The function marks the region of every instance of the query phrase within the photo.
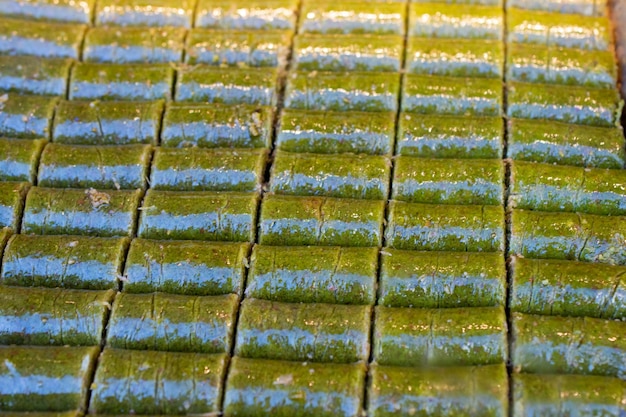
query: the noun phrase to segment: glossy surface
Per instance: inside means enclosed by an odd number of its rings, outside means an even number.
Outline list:
[[[503,97],[501,80],[497,79],[426,76],[407,74],[404,78],[404,84],[402,90],[402,111],[414,113],[445,115],[470,116],[501,116]]]
[[[476,367],[454,367],[423,369],[392,367],[372,365],[368,390],[368,412],[373,417],[381,417],[396,416],[400,410],[410,410],[409,415],[424,417],[429,416],[470,416],[503,417],[508,416],[508,385],[506,369],[503,365],[492,365]]]
[[[22,232],[28,234],[51,235],[78,235],[107,237],[116,236],[133,236],[139,202],[143,193],[139,190],[113,190],[99,191],[95,189],[58,189],[38,187],[33,187],[27,196],[22,225]]]
[[[211,354],[122,350],[106,348],[99,359],[99,365],[96,372],[90,404],[90,413],[111,414],[119,415],[136,413],[161,415],[166,414],[181,415],[187,413],[215,413],[219,409],[224,376],[226,369],[226,354]]]
[[[571,213],[536,212],[524,210],[513,210],[511,217],[510,253],[532,258],[572,260],[620,265],[626,265],[626,217],[614,216],[605,216]]]
[[[498,6],[503,6],[503,0],[410,0],[414,3],[424,3],[447,4],[452,4],[465,5],[463,4],[472,5]]]
[[[385,248],[381,258],[381,265],[378,294],[378,304],[387,307],[432,308],[471,307],[486,307],[504,305],[505,298],[506,272],[504,256],[500,253],[467,253],[407,251]]]
[[[567,14],[578,14],[586,16],[606,16],[608,12],[608,4],[607,0],[520,0],[513,0],[506,4],[510,8],[515,8],[531,10],[539,10]]]
[[[515,374],[513,378],[512,388],[514,393],[513,402],[513,417],[519,417],[531,415],[550,417],[557,417],[567,415],[619,417],[624,414],[624,393],[626,389],[626,384],[618,379],[594,376],[564,375],[545,375]]]
[[[255,193],[203,192],[182,192],[160,191],[149,189],[145,196],[138,229],[138,237],[150,239],[172,239],[253,242],[255,234],[255,228],[259,196]]]
[[[90,23],[91,19],[91,14],[95,4],[95,0],[4,0],[0,2],[0,14],[13,17],[26,19],[55,21],[81,23]]]
[[[277,100],[276,93],[277,86],[276,81],[278,74],[275,68],[223,68],[211,66],[191,66],[177,72],[176,87],[176,100],[203,103],[213,103],[234,105],[239,104],[246,104],[260,106],[274,106]]]
[[[238,323],[234,354],[241,357],[295,361],[305,361],[331,363],[351,363],[368,360],[369,354],[369,339],[371,312],[371,307],[324,304],[306,304],[282,303],[247,298],[242,302]]]
[[[593,51],[521,44],[513,44],[507,48],[507,80],[537,83],[576,85],[597,88],[616,88],[618,77],[614,53],[610,51]]]
[[[52,143],[46,146],[41,156],[38,175],[38,185],[44,187],[67,188],[85,188],[94,187],[112,189],[129,189],[144,188],[146,184],[146,178],[153,149],[148,145],[98,146],[69,145]]]
[[[7,92],[14,92],[22,94],[28,94],[60,96],[65,96],[67,87],[67,81],[72,63],[72,59],[42,59],[38,57],[28,56],[0,56],[0,91]]]
[[[389,204],[388,224],[385,232],[386,244],[390,247],[398,249],[443,251],[480,252],[502,252],[504,248],[504,211],[502,206],[420,204],[401,202],[392,200]]]
[[[131,65],[111,64],[77,63],[73,68],[70,81],[69,100],[121,100],[140,101],[166,99],[167,100],[171,98],[174,79],[174,70],[170,65],[164,64],[141,65],[137,64]]]
[[[48,236],[26,235],[19,234],[12,237],[7,245],[3,260],[1,279],[2,284],[7,285],[31,287],[55,287],[79,289],[100,290],[117,288],[117,281],[122,272],[122,265],[129,242],[129,238],[105,238],[74,236]]]
[[[508,203],[510,207],[525,209],[555,212],[559,211],[607,215],[626,215],[626,171],[619,169],[611,170],[591,168],[580,168],[523,162],[513,162],[511,166],[511,172]]]
[[[486,307],[442,309],[390,308],[378,306],[375,311],[372,349],[374,362],[380,365],[405,366],[421,367],[426,366],[468,366],[502,364],[506,362],[508,349],[506,316],[503,307]]]
[[[0,95],[0,136],[12,138],[33,139],[48,139],[51,131],[53,113],[59,98],[21,95],[10,93]]]
[[[400,85],[399,75],[391,73],[366,73],[362,72],[356,73],[328,72],[293,72],[288,78],[285,94],[285,107],[289,109],[313,110],[348,111],[374,111],[378,112],[389,111],[396,112],[398,105],[398,97]]]
[[[29,183],[23,182],[0,182],[0,228],[8,227],[15,232],[18,232],[23,211],[25,198],[30,187]]]
[[[505,168],[501,161],[494,160],[427,159],[398,156],[395,160],[392,192],[391,199],[416,203],[501,205],[504,199],[504,190]]]
[[[562,122],[607,127],[616,126],[619,122],[619,118],[623,104],[616,89],[590,89],[583,87],[544,85],[535,85],[527,83],[510,83],[507,88],[508,99],[507,116],[511,118],[546,119]]]
[[[558,47],[577,48],[589,50],[609,50],[612,44],[612,30],[608,19],[601,17],[593,17],[563,14],[556,14],[544,12],[527,11],[511,8],[507,13],[507,39],[509,43],[524,43]]]
[[[406,69],[411,73],[427,75],[498,78],[502,78],[504,63],[504,47],[502,42],[489,40],[455,39],[430,39],[409,37],[407,41],[406,62]]]
[[[514,367],[522,372],[556,374],[579,374],[617,377],[622,380],[626,378],[626,365],[623,359],[626,349],[626,341],[623,336],[626,325],[619,321],[582,317],[567,317],[528,315],[512,313],[512,335],[513,339],[511,357]]]
[[[624,134],[621,128],[606,128],[568,124],[549,121],[535,120],[509,119],[508,124],[508,139],[507,156],[512,159],[535,162],[556,163],[567,165],[576,166],[606,168],[620,168],[624,167],[626,159],[624,148]]]
[[[322,246],[380,246],[382,242],[382,226],[384,217],[385,201],[343,199],[320,197],[304,197],[282,196],[267,194],[263,201],[259,224],[259,236],[258,243],[279,246],[317,245]]]
[[[90,291],[46,288],[0,287],[0,344],[5,345],[43,345],[64,346],[68,345],[77,346],[84,345],[88,346],[100,344],[111,304],[115,295],[114,290],[104,291]]]
[[[192,26],[195,0],[182,0],[174,2],[167,0],[102,0],[97,2],[97,9],[95,15],[95,24],[99,26],[149,26],[156,27],[171,26],[189,28]]]
[[[323,0],[311,2],[304,2],[299,23],[299,33],[344,34],[391,34],[404,35],[405,27],[406,11],[404,5],[396,2],[360,2]]]
[[[569,316],[582,316],[613,319],[626,319],[626,289],[622,288],[622,278],[626,273],[626,267],[582,262],[555,260],[536,260],[518,257],[513,257],[511,261],[512,281],[510,307],[512,311],[534,314]]]
[[[467,117],[413,114],[409,113],[401,113],[398,120],[398,139],[396,147],[397,154],[401,155],[428,158],[497,159],[501,159],[503,152],[503,146],[504,126],[500,117]]]
[[[344,155],[297,154],[278,151],[274,156],[269,186],[269,191],[278,194],[308,196],[322,196],[361,199],[371,199],[382,200],[387,198],[391,165],[390,159],[380,156]]]
[[[164,107],[163,101],[143,102],[116,101],[115,102],[97,101],[61,101],[57,107],[54,120],[53,141],[59,143],[82,145],[126,145],[142,143],[149,144],[156,144],[161,124],[161,117]]]
[[[168,106],[163,119],[163,128],[161,134],[161,144],[165,147],[182,147],[186,148],[195,146],[205,148],[258,148],[269,147],[271,139],[273,114],[270,107],[255,106],[251,105],[195,104],[172,103]]]
[[[29,347],[1,346],[0,351],[0,406],[3,411],[44,411],[48,412],[73,410],[78,411],[86,407],[88,390],[96,360],[100,351],[99,346],[87,347]]]
[[[395,72],[399,71],[402,64],[403,40],[401,36],[340,35],[339,35],[301,35],[294,38],[292,68],[302,71],[352,71]]]
[[[39,159],[42,151],[48,142],[42,139],[29,140],[9,139],[0,138],[0,181],[24,181],[32,183],[35,181]]]
[[[194,29],[187,34],[186,45],[185,62],[189,64],[203,64],[219,66],[254,67],[283,67],[287,64],[288,47],[291,37],[290,31],[237,31]]]
[[[89,30],[85,37],[83,49],[83,60],[89,62],[115,63],[119,64],[140,63],[159,63],[178,62],[182,61],[186,30],[182,28],[144,28],[95,27]]]
[[[233,357],[231,365],[224,400],[224,416],[261,416],[269,414],[276,417],[358,417],[362,415],[362,409],[366,369],[364,364],[321,364],[306,362],[306,364],[295,362],[252,359]]]
[[[264,174],[268,152],[264,150],[217,150],[197,148],[188,148],[184,149],[159,147],[155,151],[153,158],[150,177],[150,187],[159,190],[186,191],[231,191],[252,192],[260,189]]]
[[[80,24],[66,24],[42,22],[29,22],[25,24],[23,20],[0,17],[0,53],[4,55],[29,55],[44,58],[68,58],[79,59],[82,40],[87,26]]]
[[[216,28],[228,30],[287,30],[294,31],[296,22],[296,12],[298,8],[298,0],[199,0],[196,15],[195,26],[205,28]]]
[[[504,16],[502,8],[477,5],[440,4],[435,7],[428,4],[422,4],[418,3],[411,4],[409,11],[409,35],[414,36],[433,38],[460,38],[502,40],[503,36],[503,22]]]
[[[246,297],[256,298],[282,302],[301,303],[363,304],[371,305],[375,302],[378,264],[378,250],[374,248],[322,247],[303,246],[293,247],[284,247],[257,245],[253,249],[246,287]]]
[[[229,353],[239,298],[234,294],[221,296],[203,297],[163,294],[128,294],[122,293],[116,297],[108,324],[107,337],[107,346],[122,349],[168,351],[210,353]]]
[[[284,151],[293,152],[326,153],[330,154],[343,153],[362,153],[376,155],[387,155],[392,152],[395,133],[395,112],[352,112],[351,113],[297,110],[283,110],[281,114],[280,125],[277,132],[276,141],[276,147]]]
[[[157,291],[174,294],[195,295],[216,295],[241,292],[243,288],[244,269],[249,248],[248,243],[212,243],[188,241],[163,241],[139,239],[132,240],[125,265],[125,280],[123,287],[124,292],[137,293],[146,293]]]

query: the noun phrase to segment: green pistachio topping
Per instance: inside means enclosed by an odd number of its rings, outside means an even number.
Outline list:
[[[387,157],[381,156],[359,155],[343,155],[297,154],[278,151],[273,162],[269,187],[270,192],[288,195],[340,197],[344,198],[385,200],[388,194],[391,161]]]
[[[151,190],[146,193],[141,212],[138,233],[139,237],[150,239],[207,240],[220,241],[252,242],[255,238],[257,210],[259,198],[258,193],[214,192],[180,192]]]
[[[408,415],[421,416],[470,416],[503,417],[508,416],[508,380],[505,365],[490,365],[474,367],[416,368],[383,366],[372,364],[370,371],[367,406],[370,417],[389,417],[396,416],[400,410],[407,411]]]
[[[54,21],[72,23],[82,23],[87,24],[91,23],[91,16],[95,6],[95,0],[83,0],[79,1],[71,0],[5,0],[0,3],[0,14],[7,16],[31,20]]]
[[[294,38],[293,67],[301,71],[350,71],[395,72],[399,71],[402,64],[402,54],[404,45],[402,36],[389,35],[383,36],[361,35],[311,35],[305,34]]]
[[[83,24],[70,24],[47,22],[26,21],[19,19],[0,17],[0,53],[4,55],[30,55],[42,58],[70,58],[78,60],[80,56],[82,42],[87,26]]]
[[[15,232],[18,232],[20,227],[20,221],[24,207],[24,202],[30,187],[30,184],[26,182],[0,182],[0,228],[8,227]]]
[[[382,245],[382,226],[384,217],[385,201],[342,199],[338,198],[282,196],[271,194],[267,194],[263,201],[259,225],[259,243],[263,244],[279,246],[317,245],[322,246],[354,246],[358,247],[377,246]]]
[[[0,181],[24,181],[32,183],[35,181],[37,174],[37,169],[41,152],[48,142],[43,139],[25,140],[0,138]]]
[[[203,29],[193,29],[187,36],[186,43],[185,64],[204,64],[225,67],[284,67],[287,63],[291,33],[287,31],[238,31]]]
[[[61,101],[58,106],[54,117],[53,142],[80,145],[109,145],[156,144],[158,139],[164,105],[163,101],[142,102],[120,101]]]
[[[395,112],[329,112],[323,111],[287,110],[282,111],[276,139],[276,147],[281,150],[300,153],[321,153],[325,154],[354,153],[359,153],[375,155],[388,155],[392,153],[395,133]]]
[[[312,416],[321,417],[359,417],[363,415],[363,399],[365,388],[366,367],[364,363],[348,364],[336,364],[281,361],[233,357],[226,386],[224,401],[224,415],[230,417],[245,415],[250,416],[270,414],[274,417]]]
[[[529,373],[552,374],[577,374],[616,377],[622,380],[626,377],[626,364],[623,359],[626,351],[626,341],[622,336],[626,328],[625,322],[585,317],[542,316],[512,313],[512,334],[511,359],[516,370]]]
[[[155,150],[151,171],[150,184],[152,189],[182,191],[230,191],[251,192],[260,190],[265,170],[268,154],[268,150],[240,149],[233,150],[193,148],[160,148]]]
[[[533,415],[549,417],[556,417],[566,415],[598,415],[618,417],[623,413],[626,388],[626,383],[616,378],[593,376],[569,375],[551,375],[513,374],[512,379],[513,403],[514,416]]]
[[[511,208],[515,208],[555,212],[572,212],[605,215],[626,215],[626,171],[619,169],[612,170],[604,169],[550,165],[519,161],[511,164],[511,171],[508,203]]]
[[[71,145],[52,143],[45,148],[41,156],[38,175],[38,185],[44,187],[67,188],[87,188],[91,187],[109,189],[128,189],[145,188],[152,151],[151,145],[97,146]]]
[[[220,408],[224,378],[226,372],[227,358],[225,354],[212,354],[124,350],[105,348],[99,359],[99,363],[92,388],[89,414],[107,414],[128,415],[134,413],[150,415],[216,414]]]
[[[398,97],[400,85],[400,79],[399,74],[391,73],[374,73],[362,72],[354,73],[332,72],[314,72],[294,72],[289,76],[285,93],[285,107],[289,109],[335,111],[396,112],[398,105]]]
[[[397,154],[401,155],[428,158],[490,159],[501,159],[503,155],[504,131],[504,126],[500,117],[466,117],[439,115],[427,115],[408,113],[400,113],[398,125]]]
[[[378,304],[389,307],[432,308],[471,307],[487,307],[504,305],[506,282],[506,271],[503,253],[472,253],[408,251],[385,248],[381,255],[381,269],[379,283],[379,295]]]
[[[5,345],[18,345],[91,346],[100,345],[108,317],[109,310],[115,294],[114,290],[102,291],[91,291],[47,288],[6,287],[2,286],[0,290],[0,344]]]
[[[22,94],[47,95],[54,96],[65,96],[67,87],[70,69],[72,65],[73,60],[68,58],[64,59],[60,58],[43,59],[33,56],[0,56],[0,91],[7,92],[14,92]]]
[[[62,235],[56,236],[22,235],[14,235],[9,241],[4,254],[2,273],[0,277],[2,284],[14,286],[61,288],[93,290],[104,290],[118,287],[118,281],[122,276],[122,268],[130,238],[106,238]]]
[[[406,10],[405,5],[399,2],[361,2],[347,1],[322,0],[312,2],[308,1],[303,3],[299,28],[299,33],[342,34],[385,34],[405,35]]]
[[[503,36],[503,27],[504,14],[501,7],[465,4],[439,4],[435,6],[419,2],[410,4],[409,19],[409,32],[411,36],[434,38],[458,38],[502,40]]]
[[[119,236],[133,236],[138,206],[143,192],[139,190],[98,190],[93,188],[85,189],[58,189],[38,187],[33,187],[27,195],[22,225],[22,231],[28,234],[51,235],[76,235],[110,237]]]
[[[83,60],[89,62],[115,63],[120,64],[149,63],[165,63],[182,61],[186,31],[184,28],[176,28],[168,27],[156,28],[134,27],[123,28],[117,27],[96,27],[89,30],[85,37],[83,51]]]
[[[237,105],[214,104],[194,104],[172,103],[167,106],[163,121],[163,128],[161,134],[161,142],[164,147],[173,147],[188,148],[192,147],[211,148],[269,148],[272,135],[273,112],[272,107],[241,104]]]
[[[141,350],[211,353],[229,353],[230,349],[239,297],[233,294],[209,297],[203,297],[155,293],[151,294],[133,294],[121,293],[116,297],[108,324],[107,337],[107,345],[113,348]]]
[[[505,171],[503,163],[499,160],[491,159],[485,160],[425,159],[402,156],[398,156],[395,161],[393,185],[391,197],[396,200],[417,203],[501,205],[504,199],[504,185]]]
[[[288,30],[293,33],[296,28],[296,18],[299,5],[299,0],[198,0],[195,22],[195,28],[210,28],[228,30],[244,30],[257,31]]]
[[[97,3],[97,9],[95,13],[95,22],[96,26],[138,26],[161,27],[169,26],[187,28],[192,28],[194,11],[196,0],[181,0],[174,2],[170,0],[99,0]]]
[[[376,292],[376,279],[378,268],[378,248],[329,247],[307,246],[274,246],[256,245],[252,252],[250,268],[247,279],[246,296],[273,301],[295,303],[321,303],[367,305],[374,304]]]
[[[406,112],[426,114],[466,116],[500,116],[503,108],[503,95],[501,79],[450,77],[428,76],[405,74],[402,92],[402,111]]]
[[[504,307],[483,307],[438,309],[392,308],[377,306],[375,312],[375,316],[372,347],[374,362],[381,365],[422,367],[431,366],[469,366],[502,364],[506,362],[508,354],[507,327]]]
[[[575,260],[587,262],[594,262],[615,265],[626,265],[626,216],[606,216],[572,213],[541,212],[516,209],[511,213],[510,253],[532,258],[547,259]]]
[[[612,30],[609,19],[605,17],[593,17],[570,14],[561,14],[538,11],[529,11],[512,8],[507,11],[507,39],[508,43],[538,44],[548,46],[585,49],[586,50],[608,50],[612,48],[613,40]],[[543,0],[541,4],[547,4]]]
[[[508,119],[508,127],[507,156],[513,160],[552,163],[574,166],[606,168],[623,168],[626,162],[624,135],[622,127],[611,127],[607,128],[572,124],[541,120]]]
[[[507,117],[511,118],[544,119],[561,122],[606,127],[618,126],[623,104],[616,88],[606,89],[591,89],[584,87],[564,86],[543,84],[539,85],[528,83],[511,82],[507,87],[508,95]]]
[[[225,68],[203,65],[184,67],[178,71],[176,85],[176,100],[203,103],[213,103],[233,105],[238,104],[247,104],[257,106],[274,106],[277,99],[277,83],[278,71],[274,68]]]
[[[503,252],[505,238],[504,234],[505,222],[504,210],[502,206],[467,205],[445,205],[409,203],[392,200],[389,204],[388,224],[385,232],[386,244],[390,247],[398,249],[438,251],[483,252]]]
[[[626,273],[626,267],[574,261],[529,259],[515,256],[510,259],[512,285],[510,292],[510,307],[512,311],[533,314],[569,316],[582,316],[622,320],[626,318],[626,290],[622,285],[622,278]]]
[[[84,410],[87,405],[87,397],[100,348],[99,346],[85,347],[1,346],[0,351],[0,406],[3,412],[16,412],[20,411],[41,412],[59,412],[71,410],[76,411]],[[27,381],[38,381],[31,384]]]
[[[171,98],[174,79],[174,70],[170,65],[164,64],[136,64],[132,65],[85,63],[77,63],[73,68],[70,83],[69,100],[118,100],[143,101],[164,99],[168,100]]]
[[[25,139],[49,139],[52,126],[52,120],[56,106],[59,98],[22,95],[12,93],[0,95],[0,136],[5,137]]]

